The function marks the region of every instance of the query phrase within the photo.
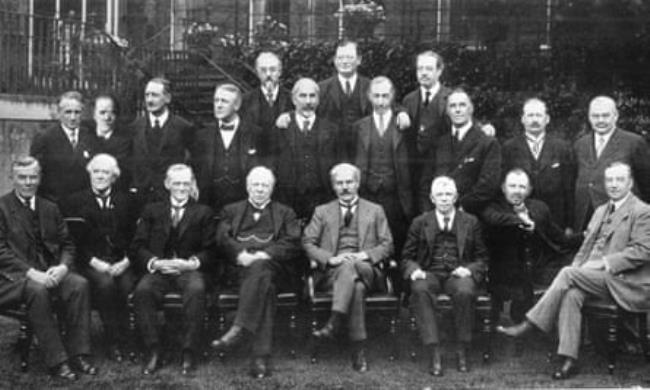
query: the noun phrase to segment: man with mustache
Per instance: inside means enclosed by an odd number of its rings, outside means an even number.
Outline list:
[[[194,128],[192,124],[183,118],[172,113],[169,107],[172,99],[170,82],[166,79],[158,77],[150,80],[146,85],[144,93],[146,113],[144,117],[137,118],[130,126],[130,131],[133,136],[133,176],[130,191],[137,194],[141,205],[149,202],[162,200],[167,197],[167,193],[163,186],[166,170],[171,164],[185,163],[194,134]]]
[[[574,145],[574,151],[577,162],[577,177],[575,187],[575,202],[574,229],[581,232],[586,226],[594,210],[600,205],[607,201],[607,194],[602,179],[605,168],[613,161],[621,161],[626,163],[631,167],[635,180],[634,192],[644,201],[650,200],[650,156],[647,143],[641,136],[617,127],[618,113],[615,102],[610,96],[597,96],[589,103],[589,121],[593,131],[579,138]]]
[[[255,61],[255,69],[260,82],[260,86],[244,94],[239,115],[261,128],[259,156],[264,159],[275,159],[273,147],[274,143],[273,130],[275,126],[275,122],[279,115],[293,109],[291,94],[288,90],[280,85],[280,79],[282,75],[282,63],[279,57],[274,52],[264,51],[259,54]]]
[[[573,213],[575,177],[575,161],[572,148],[569,143],[547,132],[547,126],[550,120],[546,104],[541,99],[533,98],[524,102],[521,120],[524,128],[524,132],[505,142],[503,146],[503,172],[507,172],[515,168],[520,168],[526,171],[530,180],[529,186],[530,192],[530,197],[543,201],[551,211],[550,215],[554,222],[569,234],[573,228]]]
[[[301,78],[294,85],[292,92],[292,99],[296,108],[292,115],[292,121],[286,129],[276,129],[277,134],[274,138],[277,143],[278,157],[275,163],[275,169],[278,175],[278,200],[292,207],[298,217],[306,222],[310,219],[314,209],[317,205],[322,204],[330,198],[329,171],[335,163],[337,128],[333,123],[317,114],[317,108],[319,104],[319,86],[314,80],[307,78]]]

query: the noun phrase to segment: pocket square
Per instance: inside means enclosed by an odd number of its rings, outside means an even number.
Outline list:
[[[252,155],[256,154],[257,150],[256,152],[256,149],[252,148],[253,149],[250,149],[246,152],[250,155]]]
[[[552,164],[551,167],[552,168],[557,168],[561,165],[560,164],[559,162],[556,162]]]
[[[475,161],[475,158],[473,157],[466,157],[465,159],[464,157],[463,163],[470,163]]]

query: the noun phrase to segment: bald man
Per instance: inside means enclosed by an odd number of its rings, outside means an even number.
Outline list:
[[[331,198],[331,191],[329,183],[329,170],[335,163],[337,126],[330,121],[316,114],[319,103],[319,96],[320,90],[318,84],[310,78],[301,78],[294,85],[292,92],[292,99],[296,109],[291,115],[291,121],[286,129],[276,129],[277,133],[275,137],[278,158],[275,163],[275,169],[278,175],[278,199],[293,208],[299,218],[308,221],[317,205],[324,203]]]
[[[579,138],[574,145],[574,151],[577,162],[577,176],[575,190],[575,206],[574,227],[576,231],[584,230],[594,210],[608,199],[602,178],[606,167],[614,161],[626,162],[631,168],[633,175],[636,179],[633,191],[644,201],[648,201],[650,196],[650,156],[648,152],[648,146],[643,137],[637,134],[617,128],[618,112],[614,100],[607,96],[598,96],[591,101],[589,107],[589,121],[593,131]]]

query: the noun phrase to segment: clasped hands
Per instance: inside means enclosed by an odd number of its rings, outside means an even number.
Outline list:
[[[91,258],[89,265],[97,271],[101,273],[106,273],[114,277],[121,275],[130,265],[129,259],[125,256],[121,261],[111,264],[106,261],[100,259],[96,257]]]
[[[470,277],[472,273],[471,270],[465,267],[459,266],[451,272],[451,275],[458,278]],[[413,281],[420,279],[426,279],[426,272],[419,268],[412,272],[409,278]]]
[[[190,260],[183,259],[179,258],[173,258],[171,259],[157,259],[153,261],[151,267],[153,271],[156,271],[166,275],[178,275],[184,272],[189,271],[196,269],[196,265]]]
[[[40,271],[33,268],[29,269],[27,273],[27,277],[33,281],[42,284],[47,288],[52,288],[58,286],[58,285],[68,272],[68,267],[64,264],[59,264],[59,265],[50,267],[45,271]]]
[[[353,252],[349,253],[343,253],[332,257],[328,259],[328,265],[336,267],[344,262],[353,261],[351,262],[358,261],[364,261],[370,258],[368,256],[365,252]]]
[[[238,254],[237,259],[237,265],[247,267],[254,262],[258,260],[270,260],[271,256],[267,252],[258,250],[258,251],[253,252],[245,250]]]

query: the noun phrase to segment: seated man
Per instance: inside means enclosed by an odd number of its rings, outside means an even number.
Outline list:
[[[578,354],[582,321],[581,309],[586,298],[613,301],[627,311],[642,312],[650,310],[650,206],[631,193],[633,182],[631,167],[627,163],[613,162],[604,171],[605,188],[610,200],[596,209],[589,223],[584,241],[571,266],[564,267],[535,306],[527,312],[525,321],[510,327],[497,327],[497,331],[513,337],[521,336],[536,327],[546,332],[551,332],[556,324],[559,332],[558,354],[564,358],[562,364],[553,374],[553,379],[566,379],[576,373],[576,361]]]
[[[301,252],[300,243],[300,225],[293,210],[286,206],[271,200],[275,182],[275,177],[269,169],[260,166],[252,169],[246,179],[249,199],[225,206],[221,214],[217,234],[218,247],[226,257],[228,271],[234,271],[234,275],[229,279],[235,282],[239,280],[239,300],[237,313],[233,324],[229,331],[219,339],[212,342],[213,348],[222,350],[228,349],[238,344],[248,335],[253,335],[251,375],[257,379],[270,375],[268,361],[271,351],[276,296],[279,291],[295,291],[299,268],[296,263]]]
[[[503,195],[488,204],[481,215],[486,227],[486,240],[490,255],[489,286],[495,302],[494,320],[497,321],[504,301],[511,300],[510,311],[510,318],[517,323],[523,321],[525,313],[534,304],[534,286],[546,287],[555,276],[561,267],[569,263],[568,248],[579,246],[582,234],[566,236],[563,230],[555,222],[547,205],[540,200],[528,198],[532,190],[528,174],[523,169],[515,168],[506,174],[502,187]]]
[[[440,176],[432,181],[430,198],[436,209],[423,214],[414,220],[409,230],[403,253],[401,267],[404,278],[410,282],[411,295],[410,300],[417,322],[422,343],[430,354],[430,373],[435,376],[441,376],[443,372],[439,342],[438,328],[435,313],[436,294],[443,292],[450,295],[453,305],[453,315],[457,344],[457,367],[460,372],[468,372],[466,352],[471,340],[473,324],[474,302],[477,291],[485,277],[487,258],[487,252],[477,218],[454,207],[458,195],[454,180],[446,176]]]
[[[65,216],[82,218],[84,222],[83,227],[79,229],[77,258],[76,262],[78,271],[89,280],[95,306],[99,312],[105,332],[105,341],[109,348],[109,356],[120,363],[123,359],[122,348],[127,341],[124,337],[127,333],[127,297],[135,285],[136,275],[132,270],[127,252],[134,231],[136,215],[134,205],[129,196],[114,189],[114,185],[121,172],[116,159],[109,154],[98,154],[91,159],[87,166],[92,188],[75,193],[65,200],[63,210]]]
[[[70,270],[75,256],[75,248],[58,208],[55,204],[36,195],[41,176],[41,167],[35,158],[28,156],[20,156],[12,163],[11,174],[14,190],[0,198],[0,276],[0,307],[14,306],[24,303],[27,307],[27,316],[45,355],[45,362],[53,376],[67,380],[77,380],[77,374],[70,369],[94,376],[98,370],[85,359],[90,352],[90,295],[87,280]],[[65,310],[65,316],[58,316],[66,328],[65,347],[53,314],[51,296],[57,297]]]
[[[389,258],[393,251],[393,242],[384,211],[380,206],[358,197],[360,179],[360,170],[353,165],[345,163],[336,165],[329,173],[338,199],[317,207],[310,222],[304,231],[302,242],[309,259],[318,263],[320,272],[316,276],[316,289],[333,289],[333,298],[331,316],[323,328],[314,332],[313,336],[317,339],[330,339],[337,333],[343,319],[347,314],[349,335],[353,343],[353,368],[360,372],[367,372],[368,366],[365,355],[365,345],[366,336],[364,299],[367,293],[375,289],[382,276],[377,264]]]
[[[134,300],[136,317],[144,343],[148,350],[149,355],[142,373],[151,376],[160,366],[160,339],[157,329],[157,310],[167,292],[178,290],[182,293],[184,330],[182,345],[182,374],[186,375],[194,369],[194,358],[201,345],[201,337],[205,308],[205,288],[204,272],[208,270],[213,257],[215,233],[213,215],[210,207],[196,203],[198,192],[194,176],[190,167],[183,164],[174,164],[168,168],[164,184],[170,195],[169,200],[147,204],[138,222],[131,249],[133,262],[146,273],[135,287]]]

